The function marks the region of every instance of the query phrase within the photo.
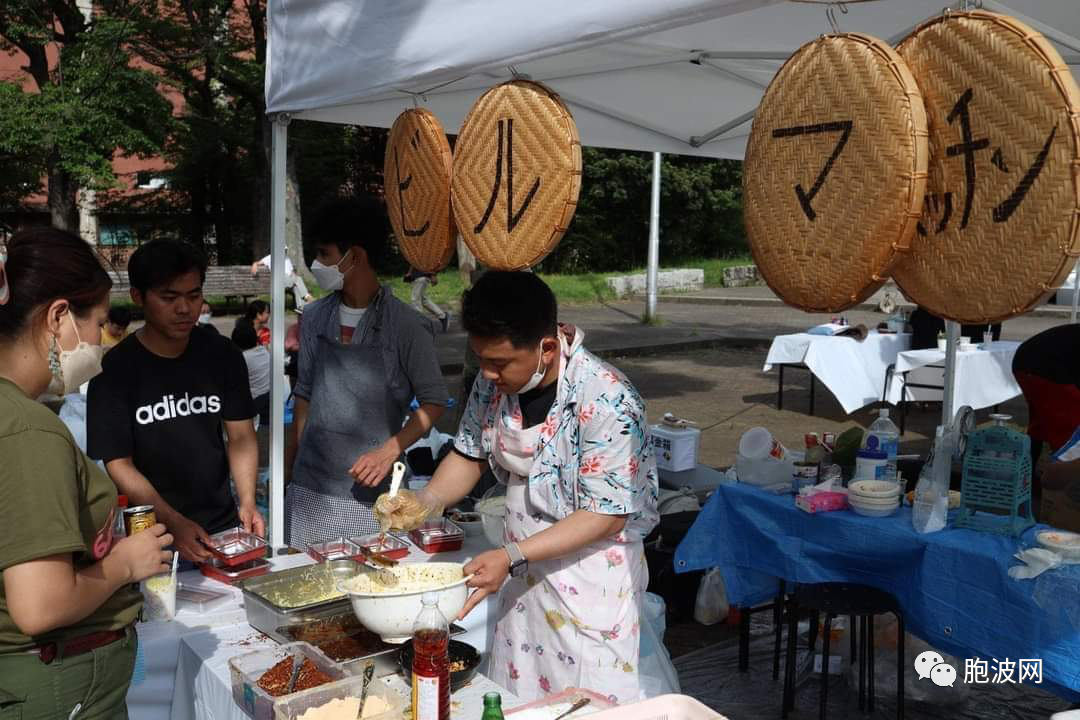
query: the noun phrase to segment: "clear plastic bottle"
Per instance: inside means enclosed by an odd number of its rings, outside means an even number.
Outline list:
[[[879,410],[879,416],[870,427],[867,432],[865,449],[881,451],[886,452],[887,460],[885,474],[887,479],[893,481],[900,481],[897,472],[897,459],[900,433],[898,428],[889,417],[889,411],[886,407]]]
[[[413,719],[418,720],[450,720],[449,623],[438,607],[438,593],[428,592],[422,595],[423,607],[414,624],[413,634],[412,697]]]
[[[948,505],[948,483],[951,461],[943,442],[943,427],[937,427],[935,443],[925,464],[920,472],[914,495],[912,519],[914,529],[919,533],[935,532],[945,528]],[[940,472],[939,465],[944,465],[945,473]]]

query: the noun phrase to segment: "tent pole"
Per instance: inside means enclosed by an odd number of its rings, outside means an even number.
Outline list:
[[[1077,323],[1078,306],[1080,306],[1080,261],[1079,259],[1074,269],[1074,277],[1072,299],[1072,304],[1070,316],[1070,323]]]
[[[658,272],[659,238],[660,204],[661,172],[662,154],[654,151],[653,158],[650,222],[647,275],[647,298],[646,321],[652,321],[656,319]]]
[[[285,272],[284,261],[286,246],[286,154],[289,117],[283,113],[271,118],[272,131],[271,184],[271,273],[272,277],[271,308],[272,365],[271,376],[271,429],[269,521],[269,540],[273,549],[284,547],[284,492],[285,488],[284,463],[285,426],[284,422],[285,396],[284,345],[285,331]]]
[[[954,403],[957,347],[959,343],[960,331],[960,325],[954,321],[946,320],[945,325],[947,343],[946,351],[942,411],[942,425],[947,427],[952,421],[955,415]]]

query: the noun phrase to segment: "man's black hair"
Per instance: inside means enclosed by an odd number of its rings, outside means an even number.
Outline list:
[[[150,290],[163,287],[176,278],[193,271],[198,271],[201,284],[205,282],[207,261],[203,253],[190,244],[170,239],[156,239],[138,247],[129,259],[128,270],[130,285],[144,295]]]
[[[557,334],[557,301],[550,288],[533,272],[488,271],[463,296],[462,323],[468,335],[485,338],[507,338],[516,349],[538,345],[543,338]]]
[[[374,196],[365,194],[354,197],[331,199],[315,210],[313,219],[305,221],[304,232],[310,242],[315,245],[334,245],[344,255],[352,246],[361,247],[366,251],[369,263],[374,269],[379,269],[386,253],[391,232],[385,206]]]
[[[132,316],[129,308],[122,306],[111,306],[108,313],[108,322],[116,325],[120,327],[126,327],[130,324]]]
[[[257,333],[252,324],[245,322],[238,322],[232,331],[231,338],[234,343],[242,350],[247,350],[255,347],[258,343]]]

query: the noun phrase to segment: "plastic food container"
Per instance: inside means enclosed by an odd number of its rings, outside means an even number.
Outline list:
[[[350,601],[336,588],[338,580],[346,580],[362,570],[354,560],[338,560],[280,571],[246,580],[241,584],[247,621],[254,628],[281,642],[290,642],[279,629],[328,616],[350,612]]]
[[[374,534],[368,536],[352,538],[352,542],[357,544],[364,550],[381,554],[390,559],[398,560],[408,556],[410,549],[409,543],[393,534]]]
[[[200,564],[200,570],[204,576],[230,585],[246,579],[255,577],[269,573],[271,564],[265,559],[257,559],[241,565],[229,566],[214,558],[208,562]]]
[[[417,529],[410,532],[409,537],[420,549],[429,554],[460,550],[463,545],[465,535],[463,530],[447,518],[427,521]]]
[[[168,621],[173,619],[176,613],[177,593],[177,581],[175,575],[168,573],[164,573],[152,577],[142,582],[141,587],[144,598],[142,621]]]
[[[176,593],[176,599],[181,608],[190,608],[200,613],[209,611],[226,602],[231,595],[226,592],[220,592],[201,587],[191,586],[179,583]]]
[[[353,698],[359,699],[363,686],[363,677],[350,677],[336,682],[291,695],[274,703],[274,720],[294,720],[310,709],[320,707],[336,699]],[[405,709],[405,702],[398,693],[381,683],[372,682],[369,686],[368,697],[369,702],[374,698],[378,698],[387,703],[388,707],[384,712],[371,715],[364,715],[365,720],[398,720]]]
[[[643,701],[597,713],[589,716],[593,720],[724,720],[724,716],[712,710],[698,701],[685,695],[672,695],[659,696]]]
[[[240,565],[265,556],[267,544],[265,539],[246,531],[241,526],[212,535],[210,539],[209,551],[223,564],[229,566]]]
[[[567,716],[567,720],[573,720],[586,715],[592,716],[599,711],[607,710],[617,707],[611,701],[597,693],[587,690],[575,688],[569,688],[559,693],[551,695],[504,712],[507,717],[513,716],[515,720],[533,720],[554,718],[570,709],[576,701],[588,698],[590,702],[584,708]]]
[[[354,559],[363,555],[363,550],[360,545],[353,541],[345,538],[339,538],[319,543],[315,543],[308,546],[307,553],[317,562],[337,560]]]
[[[285,644],[273,649],[263,649],[235,657],[229,660],[232,694],[235,702],[247,715],[255,720],[273,720],[275,705],[319,689],[325,686],[275,698],[258,686],[258,681],[265,672],[291,655],[300,663],[306,658],[311,660],[319,670],[328,675],[336,681],[351,676],[342,666],[332,661],[316,648],[305,642]]]

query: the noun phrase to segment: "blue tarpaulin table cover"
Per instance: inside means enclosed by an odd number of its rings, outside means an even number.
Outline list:
[[[731,606],[747,607],[767,601],[777,594],[779,577],[791,583],[850,582],[874,586],[895,595],[903,610],[907,629],[935,647],[958,657],[1017,661],[1042,659],[1042,687],[1070,699],[1080,698],[1080,565],[1061,566],[1030,580],[1014,580],[1006,574],[1018,550],[1036,545],[1035,533],[1047,527],[1039,525],[1014,538],[952,528],[922,536],[913,530],[910,508],[903,507],[890,518],[861,517],[849,510],[810,514],[795,507],[792,495],[774,495],[752,486],[737,484],[717,488],[676,552],[675,565],[678,573],[719,567]]]

